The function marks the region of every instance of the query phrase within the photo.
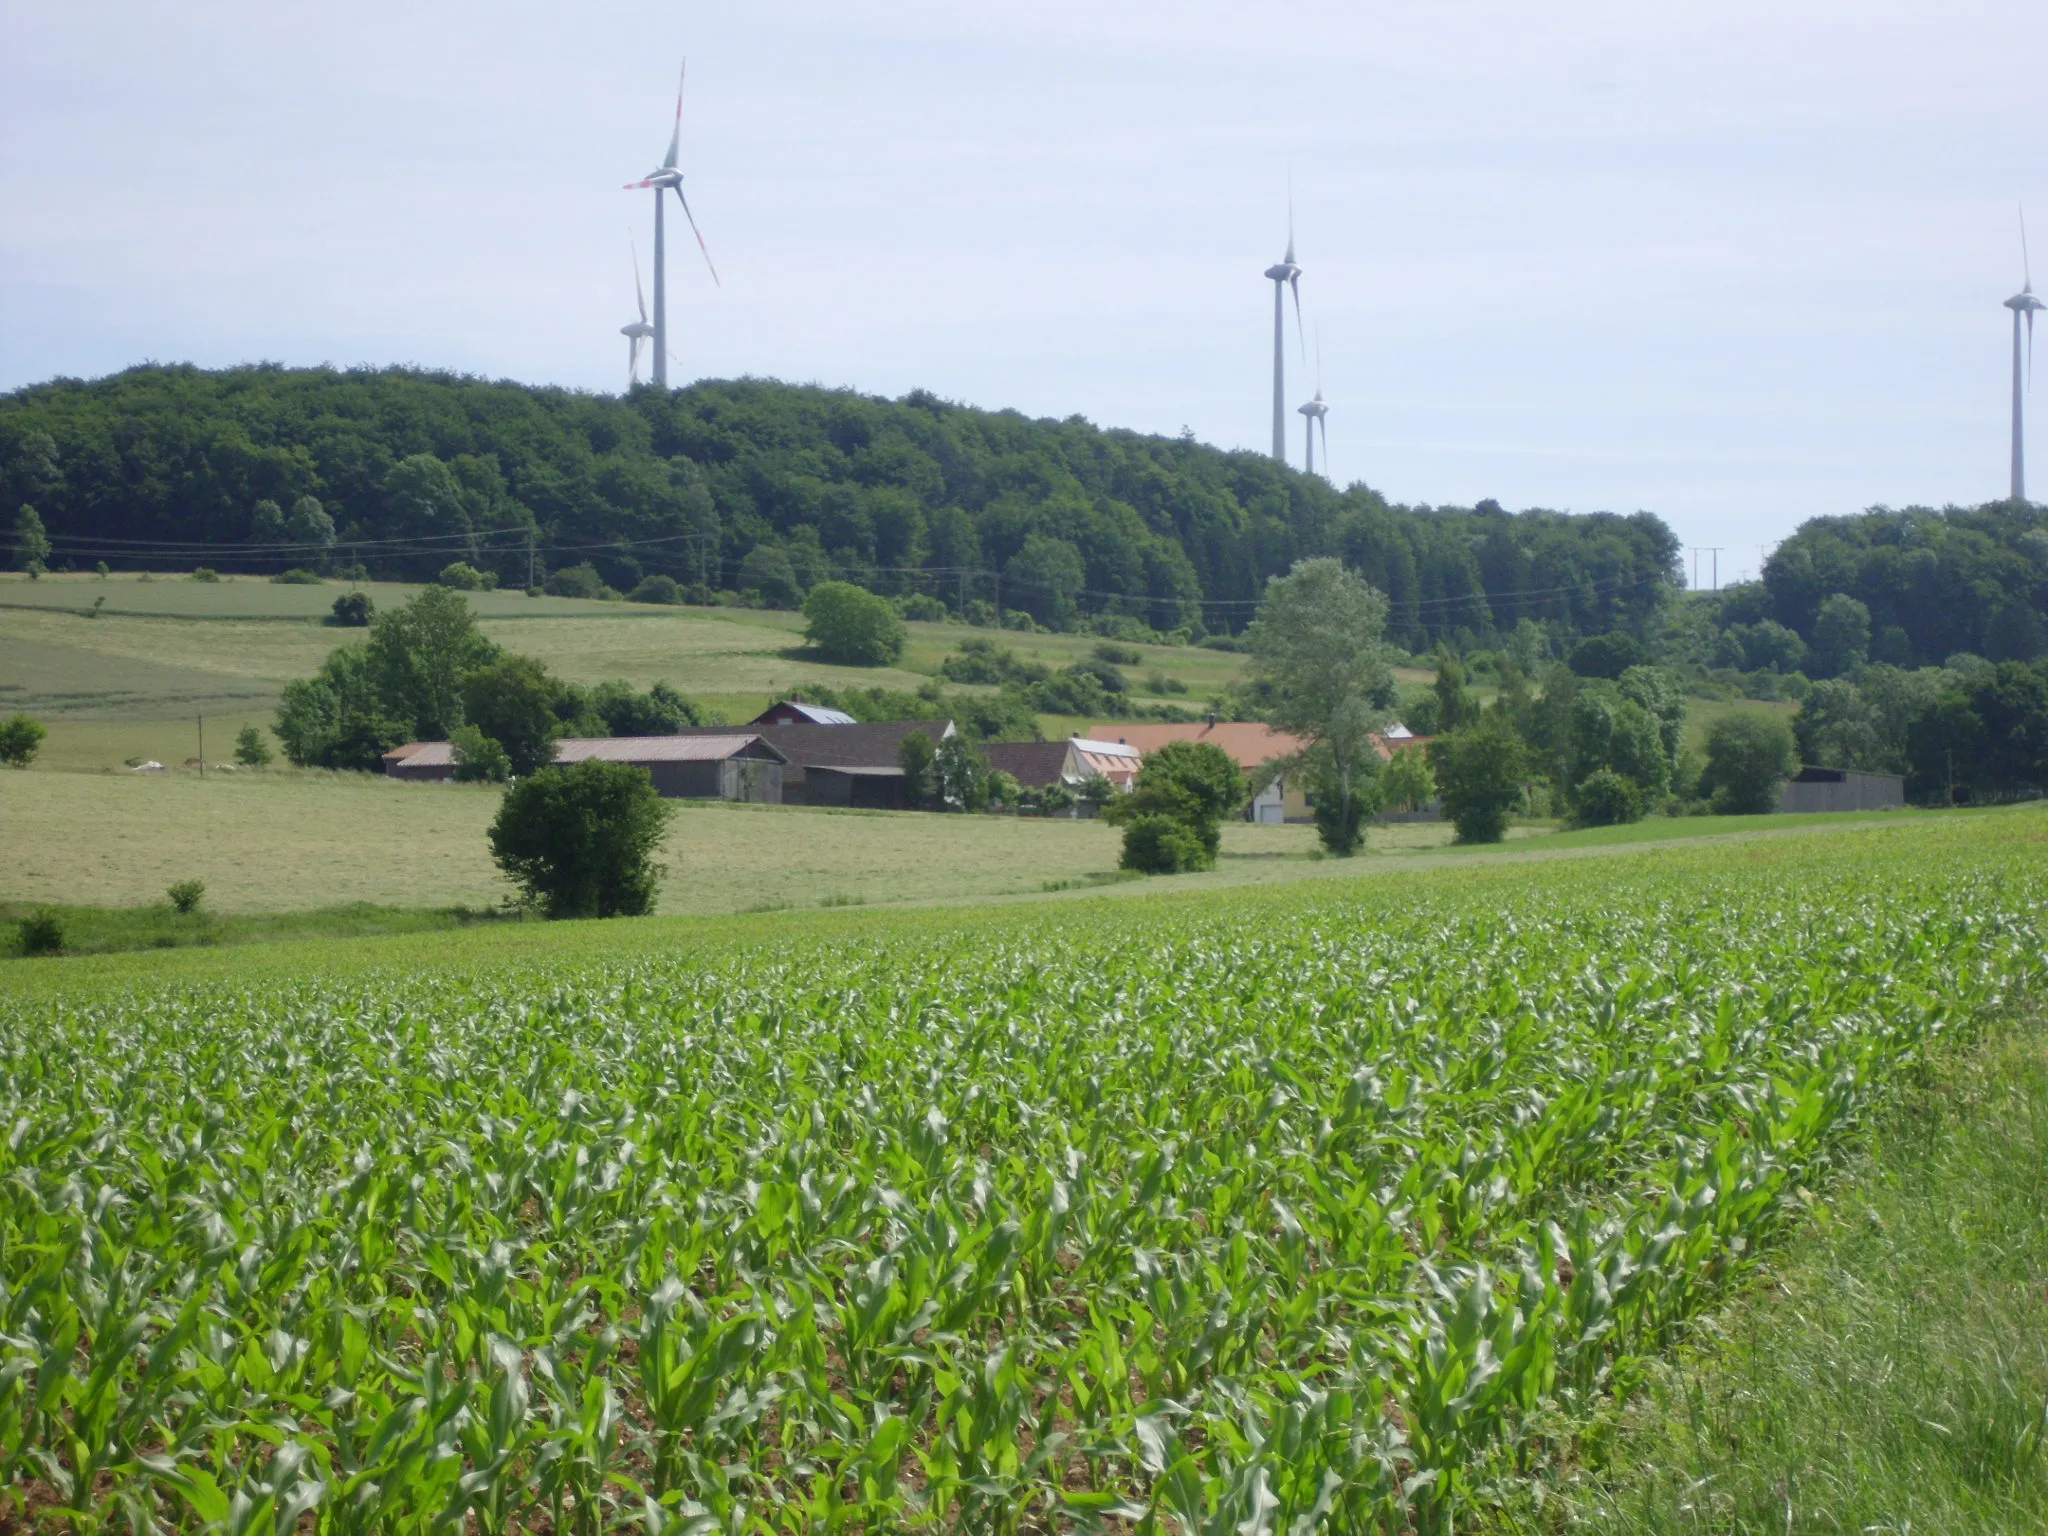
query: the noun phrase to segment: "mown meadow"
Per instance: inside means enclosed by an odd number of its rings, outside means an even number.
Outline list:
[[[995,910],[770,917],[702,941],[619,943],[631,923],[466,935],[443,966],[393,940],[408,965],[322,964],[318,945],[251,980],[229,955],[39,971],[0,1006],[0,1495],[30,1527],[365,1531],[1451,1531],[1539,1472],[1573,1416],[1595,1411],[1796,1225],[1869,1116],[1930,1059],[2030,1001],[2048,981],[2048,815],[2036,809],[1611,858],[1419,871],[1400,878]]]

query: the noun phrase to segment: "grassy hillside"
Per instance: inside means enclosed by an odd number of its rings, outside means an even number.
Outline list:
[[[284,683],[312,673],[333,646],[361,641],[362,632],[330,628],[322,622],[344,584],[278,585],[255,577],[196,583],[188,578],[49,576],[34,582],[12,572],[0,578],[0,711],[28,710],[52,728],[37,766],[64,769],[116,768],[131,756],[178,764],[198,753],[194,715],[208,715],[208,761],[227,759],[235,730],[245,723],[266,724]],[[492,592],[466,594],[490,638],[512,650],[540,657],[559,675],[582,684],[622,677],[640,687],[663,679],[730,720],[747,720],[773,698],[809,684],[915,689],[936,673],[940,660],[976,631],[957,624],[915,623],[903,662],[887,669],[837,667],[812,658],[803,645],[801,616],[782,611],[665,607]],[[1243,666],[1241,655],[1196,647],[1146,645],[1127,673],[1142,699],[1144,679],[1156,672],[1187,686],[1176,702],[1196,704],[1228,687]],[[1059,668],[1089,654],[1092,636],[1010,632],[1002,640],[1021,655]],[[380,610],[402,604],[418,587],[374,582],[363,586]],[[1072,723],[1047,716],[1047,735],[1066,735]]]

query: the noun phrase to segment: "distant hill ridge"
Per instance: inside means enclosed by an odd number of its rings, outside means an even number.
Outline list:
[[[997,602],[1059,629],[1128,619],[1162,631],[1235,631],[1250,617],[1266,579],[1305,555],[1339,554],[1390,595],[1392,638],[1415,650],[1445,638],[1474,641],[1537,619],[1561,639],[1620,628],[1644,635],[1678,585],[1677,538],[1657,516],[1392,506],[1363,484],[1342,490],[1255,453],[947,403],[919,390],[897,401],[749,378],[613,397],[409,369],[149,366],[94,381],[57,380],[0,397],[0,508],[37,507],[62,563],[274,571],[314,563],[331,524],[334,554],[389,577],[426,578],[458,558],[522,587],[534,574],[587,562],[620,591],[658,573],[700,591],[751,590],[784,605],[831,576],[949,606]]]

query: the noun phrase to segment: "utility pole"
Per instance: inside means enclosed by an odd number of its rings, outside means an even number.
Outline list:
[[[204,734],[203,723],[203,713],[197,715],[198,737],[198,751],[200,776],[203,780],[205,776]]]
[[[1722,551],[1722,547],[1702,547],[1703,551],[1709,553],[1712,558],[1711,564],[1713,580],[1713,590],[1719,591],[1718,572],[1718,554]]]
[[[529,527],[527,540],[529,557],[529,567],[527,587],[529,591],[535,586],[535,546],[533,530]]]
[[[1000,600],[1000,589],[1001,573],[999,565],[992,573],[994,588],[994,626],[999,632],[1002,628],[1002,612]]]

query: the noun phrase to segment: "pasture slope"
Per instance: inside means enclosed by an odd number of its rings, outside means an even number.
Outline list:
[[[47,576],[33,583],[16,573],[0,573],[0,711],[27,710],[52,727],[39,766],[61,769],[117,768],[132,756],[175,764],[197,755],[195,715],[207,715],[208,761],[226,760],[243,723],[267,727],[285,683],[312,674],[332,647],[362,640],[363,631],[332,628],[322,621],[346,582],[286,586],[248,577],[205,583],[179,577]],[[783,611],[670,607],[488,592],[465,594],[487,636],[508,649],[540,658],[560,676],[583,685],[620,677],[641,688],[663,680],[733,721],[751,718],[776,696],[811,685],[914,690],[936,675],[942,658],[979,632],[958,624],[912,623],[905,656],[895,668],[853,668],[824,663],[804,646],[802,616]],[[1127,671],[1138,698],[1198,708],[1237,679],[1243,656],[1204,648],[1147,645]],[[1097,642],[1089,635],[1003,633],[1001,642],[1022,656],[1057,668],[1085,658]],[[379,611],[401,605],[420,589],[407,584],[363,583]],[[1155,673],[1186,691],[1153,700],[1145,686]],[[1047,715],[1043,726],[1052,738],[1086,725]]]
[[[975,908],[576,925],[19,966],[0,1005],[0,1302],[0,1478],[19,1524],[357,1531],[1451,1531],[1519,1498],[1567,1426],[1587,1421],[1801,1220],[1873,1116],[2048,984],[2048,810],[1904,821],[1867,835],[1780,837],[1561,861],[1469,863],[1251,890]]]

